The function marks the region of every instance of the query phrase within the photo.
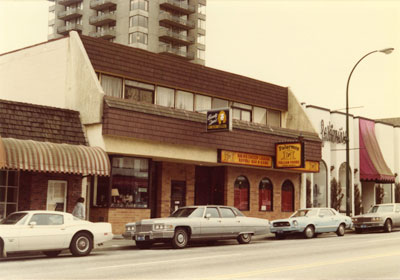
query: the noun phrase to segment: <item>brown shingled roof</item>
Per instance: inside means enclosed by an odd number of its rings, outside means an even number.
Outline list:
[[[0,99],[0,136],[6,138],[11,138],[31,140],[56,143],[61,143],[81,145],[87,145],[82,126],[80,121],[79,112],[70,110],[32,104],[3,100]]]
[[[81,35],[81,38],[90,60],[95,70],[98,71],[126,77],[140,81],[176,88],[197,93],[200,93],[258,106],[276,109],[284,111],[288,111],[288,90],[287,88],[227,72],[184,61],[176,58],[110,42],[104,40]]]

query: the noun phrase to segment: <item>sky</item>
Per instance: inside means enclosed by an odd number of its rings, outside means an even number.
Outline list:
[[[286,1],[282,0],[207,0],[206,37],[206,66],[242,75],[289,88],[293,91],[298,101],[332,110],[344,110],[346,103],[346,86],[351,71],[359,59],[369,52],[391,47],[396,49],[392,54],[374,53],[365,58],[356,68],[351,76],[349,90],[349,101],[350,113],[372,119],[400,117],[400,0],[385,1],[320,0],[307,1],[297,0]],[[46,41],[47,37],[48,2],[44,0],[0,0],[0,54],[9,51]]]

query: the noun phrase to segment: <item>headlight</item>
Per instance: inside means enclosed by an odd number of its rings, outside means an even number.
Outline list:
[[[173,226],[172,225],[160,224],[155,224],[153,227],[154,230],[156,231],[169,230],[173,229]]]
[[[382,218],[380,217],[374,217],[373,216],[372,221],[382,221]]]
[[[357,222],[359,220],[356,218],[352,218],[353,223],[354,222]]]
[[[298,225],[298,223],[295,219],[293,222],[293,226],[297,227]]]
[[[127,227],[126,225],[126,230],[129,231],[135,231],[135,226],[133,225],[128,225]]]

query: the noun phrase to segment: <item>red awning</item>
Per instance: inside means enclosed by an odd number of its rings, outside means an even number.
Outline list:
[[[47,142],[41,142],[30,140],[22,140],[11,138],[0,138],[0,168],[22,170],[42,172],[67,173],[74,174],[90,175],[109,176],[111,168],[110,162],[107,153],[99,147],[91,147],[80,145],[58,144]]]
[[[371,181],[379,183],[395,183],[395,177],[386,163],[384,159],[380,148],[376,138],[375,131],[375,122],[370,120],[360,119],[359,122],[359,128],[360,154],[360,181]]]

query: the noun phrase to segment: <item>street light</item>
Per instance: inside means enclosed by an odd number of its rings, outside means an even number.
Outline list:
[[[350,214],[350,178],[349,174],[350,170],[349,163],[349,111],[348,113],[349,107],[349,103],[348,92],[350,79],[353,73],[353,72],[359,63],[366,57],[374,53],[379,52],[386,54],[390,54],[394,49],[395,48],[384,48],[386,49],[376,50],[368,53],[361,58],[355,65],[351,71],[347,81],[346,94],[346,215],[349,216]]]

